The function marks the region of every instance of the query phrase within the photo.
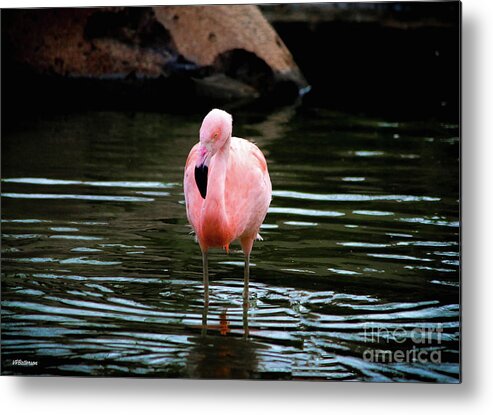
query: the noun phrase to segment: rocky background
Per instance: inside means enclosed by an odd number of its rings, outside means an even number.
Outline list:
[[[457,115],[459,108],[459,64],[460,18],[456,2],[426,3],[347,3],[268,5],[258,7],[253,5],[132,7],[2,10],[2,93],[4,114],[16,115],[19,111],[76,108],[142,109],[184,111],[214,105],[233,106],[255,104],[275,106],[293,102],[301,96],[310,103],[355,111],[393,111],[439,115]]]

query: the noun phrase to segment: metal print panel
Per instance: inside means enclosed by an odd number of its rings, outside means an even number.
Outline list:
[[[460,2],[381,3],[128,7],[2,10],[1,277],[2,292],[1,375],[42,375],[77,376],[459,383],[460,373]]]

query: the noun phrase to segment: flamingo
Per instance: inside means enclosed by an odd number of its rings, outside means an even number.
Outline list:
[[[264,220],[271,201],[272,187],[265,157],[258,147],[250,141],[232,136],[232,116],[223,110],[213,109],[204,117],[199,134],[200,140],[191,150],[187,159],[184,174],[184,189],[187,217],[194,231],[202,253],[203,269],[204,299],[208,305],[209,280],[208,273],[208,252],[210,248],[222,248],[229,252],[229,244],[238,239],[240,243],[245,257],[243,298],[246,304],[248,303],[250,253],[255,239],[261,239],[259,229]]]

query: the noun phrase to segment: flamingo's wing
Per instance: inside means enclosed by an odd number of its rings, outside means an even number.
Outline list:
[[[236,237],[248,236],[253,238],[257,237],[258,231],[266,215],[271,199],[271,184],[266,161],[264,156],[260,150],[255,144],[243,139],[232,137],[230,160],[228,167],[226,201],[227,209],[237,231]]]
[[[261,172],[262,181],[257,194],[259,199],[258,208],[258,212],[255,218],[255,226],[258,222],[258,231],[265,218],[272,199],[272,186],[265,157],[261,150],[253,143],[250,142],[252,155],[256,158],[258,167]],[[259,232],[255,237],[258,240],[262,241],[263,239]]]
[[[248,142],[251,145],[249,145],[251,153],[256,159],[256,163],[258,168],[263,172],[263,174],[267,173],[267,163],[265,157],[261,151],[254,143]]]

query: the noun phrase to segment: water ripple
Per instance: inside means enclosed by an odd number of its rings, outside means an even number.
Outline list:
[[[29,193],[2,193],[1,195],[2,197],[22,199],[44,199],[48,200],[52,199],[69,200],[79,200],[100,201],[123,202],[151,202],[155,200],[152,198],[136,197],[130,196],[96,195],[89,195],[67,194],[51,194]]]
[[[284,214],[304,216],[327,217],[333,217],[344,216],[345,214],[341,212],[311,209],[294,208],[282,207],[270,207],[268,211],[269,213],[278,214]]]
[[[440,201],[440,198],[436,197],[424,196],[402,195],[379,195],[357,194],[320,194],[281,190],[274,190],[272,193],[274,197],[288,198],[308,200],[342,202],[357,202],[380,201],[414,202],[433,202]]]
[[[71,185],[69,186],[77,185],[101,187],[112,187],[135,188],[155,188],[168,189],[176,186],[176,183],[168,183],[145,181],[87,181],[65,180],[42,178],[4,178],[1,182],[14,183],[34,184],[39,185]]]

